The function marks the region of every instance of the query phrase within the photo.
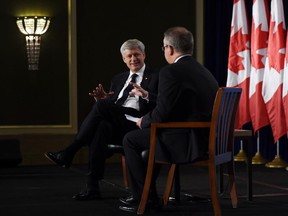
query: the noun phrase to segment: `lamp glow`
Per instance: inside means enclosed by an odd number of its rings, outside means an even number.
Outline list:
[[[50,24],[50,19],[46,17],[42,17],[32,16],[30,17],[18,17],[16,21],[16,23],[21,33],[22,33],[27,36],[26,37],[26,43],[28,62],[28,70],[38,70],[39,68],[40,45],[41,39],[41,35],[45,33],[48,29]]]

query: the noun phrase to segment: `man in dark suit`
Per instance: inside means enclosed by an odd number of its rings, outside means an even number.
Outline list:
[[[119,206],[120,210],[136,212],[142,193],[146,174],[147,164],[143,159],[141,155],[142,152],[149,149],[150,140],[150,126],[152,122],[195,121],[210,121],[215,97],[219,86],[212,74],[192,57],[194,44],[192,33],[185,28],[181,27],[169,28],[164,34],[163,45],[163,50],[166,60],[169,64],[161,69],[159,75],[159,81],[158,96],[156,102],[156,106],[152,111],[140,118],[137,124],[140,129],[128,132],[123,139],[123,145],[129,173],[132,192],[132,196],[125,198],[120,198],[120,201],[126,205]],[[165,160],[173,162],[184,162],[193,161],[205,155],[208,150],[208,133],[207,129],[199,129],[195,130],[189,129],[166,129],[157,134],[156,159]],[[150,200],[150,207],[157,206],[158,199],[154,180],[151,185]],[[136,87],[135,94],[137,94],[137,84]]]
[[[103,178],[105,165],[105,161],[107,156],[107,145],[110,143],[118,143],[122,144],[122,138],[127,132],[138,128],[134,118],[144,115],[155,107],[158,87],[158,72],[148,68],[145,64],[145,47],[143,43],[136,39],[130,39],[123,43],[120,50],[124,62],[130,70],[124,73],[119,74],[114,77],[111,82],[110,91],[106,92],[100,83],[90,95],[95,98],[95,103],[91,110],[83,122],[77,135],[74,140],[69,146],[62,150],[57,152],[48,152],[44,155],[49,159],[62,167],[69,168],[76,153],[84,146],[89,146],[89,152],[88,177],[85,190],[72,197],[76,200],[90,200],[102,198],[101,197],[98,181]],[[128,95],[132,88],[131,81],[141,86],[141,92],[137,95]]]

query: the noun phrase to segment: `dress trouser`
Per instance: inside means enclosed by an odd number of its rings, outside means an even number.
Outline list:
[[[129,172],[131,188],[133,197],[137,200],[140,201],[140,200],[144,186],[146,174],[147,166],[147,160],[143,160],[142,155],[142,151],[149,149],[150,141],[150,129],[138,129],[127,133],[124,137],[123,142],[123,146],[128,167],[128,172]],[[154,171],[154,175],[151,184],[150,199],[154,199],[157,198],[156,185],[156,178],[158,177],[160,169],[160,165],[155,163]]]
[[[88,179],[88,185],[95,180],[96,181],[103,178],[105,167],[105,163],[107,152],[107,145],[113,143],[122,144],[122,139],[125,134],[130,131],[138,128],[135,122],[129,121],[126,119],[125,114],[127,110],[120,106],[115,104],[108,100],[100,100],[96,102],[87,116],[84,120],[75,139],[73,143],[65,149],[65,150],[73,155],[82,147],[87,145],[89,146]],[[139,111],[133,110],[134,113]],[[128,112],[129,115],[129,109]]]

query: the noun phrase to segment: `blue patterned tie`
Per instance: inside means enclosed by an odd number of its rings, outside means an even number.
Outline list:
[[[133,89],[133,85],[128,84],[128,86],[124,89],[122,97],[117,100],[116,104],[121,105],[125,102],[129,95],[129,92]],[[136,77],[138,76],[137,74],[133,74],[131,77],[131,81],[129,81],[135,83],[136,81]]]

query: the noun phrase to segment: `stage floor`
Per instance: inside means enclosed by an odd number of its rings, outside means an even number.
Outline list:
[[[121,164],[117,163],[108,163],[106,168],[105,179],[100,182],[103,199],[95,201],[75,201],[71,198],[75,193],[79,192],[85,184],[86,165],[75,165],[70,169],[65,169],[55,165],[43,166],[20,166],[8,168],[0,168],[0,208],[1,216],[61,216],[65,215],[70,216],[91,216],[114,215],[120,216],[129,214],[118,209],[120,204],[119,197],[127,196],[130,192],[123,187]],[[288,209],[288,171],[283,168],[267,168],[263,165],[253,165],[253,201],[247,200],[247,183],[246,166],[244,162],[236,162],[236,177],[239,200],[239,207],[233,210],[228,194],[224,192],[221,196],[220,200],[223,213],[223,216],[236,216],[251,215],[256,216],[287,215]],[[188,215],[203,216],[213,215],[213,211],[212,204],[209,200],[209,187],[206,168],[196,167],[182,166],[180,170],[181,176],[181,202],[177,204],[172,202],[159,212],[150,213],[151,215],[184,216]],[[167,168],[164,166],[158,181],[159,194],[163,191],[165,178],[167,173]],[[193,195],[192,199],[186,196],[185,194]],[[225,183],[224,188],[228,188]]]

